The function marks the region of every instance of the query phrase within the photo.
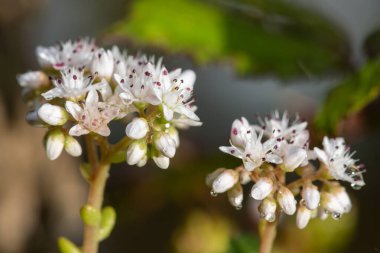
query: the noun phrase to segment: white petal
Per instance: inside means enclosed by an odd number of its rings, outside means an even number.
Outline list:
[[[313,210],[317,208],[319,204],[320,200],[320,194],[317,187],[311,184],[304,187],[301,193],[302,197],[305,201],[305,204],[308,209]]]
[[[69,131],[69,134],[72,136],[79,136],[87,134],[90,132],[89,130],[85,128],[81,125],[77,124],[78,125],[74,125]]]
[[[87,107],[97,107],[98,105],[99,97],[97,91],[94,89],[90,89],[90,90],[87,95],[86,99],[86,103],[85,101]]]
[[[47,156],[50,160],[54,160],[58,158],[62,151],[64,147],[65,137],[61,130],[57,129],[48,133],[47,139],[46,142],[46,150]]]
[[[325,151],[322,150],[316,147],[315,146],[314,151],[320,161],[326,165],[328,164],[328,157]]]
[[[222,146],[218,148],[223,152],[234,156],[241,159],[242,158],[242,154],[240,150],[232,146]]]
[[[41,94],[46,100],[51,100],[56,97],[62,97],[61,89],[59,88],[54,88],[50,90]]]
[[[174,109],[174,111],[180,114],[184,115],[189,118],[193,120],[198,121],[200,120],[198,116],[189,108],[188,108],[185,106],[179,105],[181,106],[176,106]]]
[[[75,103],[71,101],[66,101],[65,106],[66,110],[72,115],[75,120],[79,121],[81,116],[83,112],[83,111],[82,107]]]
[[[77,140],[71,136],[66,136],[65,139],[65,144],[64,149],[65,147],[66,152],[75,157],[77,157],[81,155],[82,154],[82,150],[81,146]]]
[[[101,125],[100,127],[94,130],[93,131],[98,134],[104,136],[109,136],[111,132],[109,127],[106,125]]]
[[[168,134],[164,133],[159,133],[161,134],[156,135],[154,139],[154,142],[155,146],[163,155],[168,157],[169,158],[173,158],[175,154],[176,150],[176,143],[174,139]]]
[[[130,165],[134,165],[141,161],[141,160],[145,158],[147,151],[147,145],[145,141],[135,141],[131,143],[128,148],[126,154],[127,163]]]
[[[270,163],[279,164],[283,162],[283,160],[277,155],[273,153],[270,153],[265,156],[265,160]]]
[[[174,112],[169,108],[165,105],[163,105],[163,111],[165,119],[169,121],[173,119],[173,116]]]
[[[304,206],[300,206],[298,209],[297,213],[296,222],[298,228],[300,229],[304,229],[307,225],[311,217],[311,211]]]
[[[157,166],[162,169],[166,169],[168,168],[170,163],[170,159],[168,157],[164,156],[154,156],[153,159]]]
[[[292,145],[293,146],[288,146],[284,160],[284,165],[283,163],[284,169],[284,170],[289,172],[293,171],[298,167],[300,166],[303,161],[307,158],[307,153],[305,149]]]
[[[297,203],[294,197],[292,192],[287,188],[285,187],[281,187],[278,191],[277,195],[277,199],[279,204],[285,213],[289,215],[293,215],[296,211],[296,205]]]

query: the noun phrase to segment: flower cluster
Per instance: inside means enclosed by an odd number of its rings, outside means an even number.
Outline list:
[[[261,201],[259,208],[260,217],[269,222],[276,221],[281,211],[288,215],[297,214],[297,226],[302,229],[307,226],[310,219],[316,217],[326,219],[330,214],[336,219],[351,210],[351,201],[344,187],[339,184],[338,180],[349,182],[354,189],[358,189],[364,185],[362,165],[357,165],[357,160],[352,158],[353,154],[345,144],[343,138],[330,139],[326,137],[323,140],[323,149],[317,148],[309,149],[309,133],[307,129],[307,123],[302,121],[297,117],[294,121],[290,120],[286,112],[281,116],[276,110],[272,115],[258,119],[259,124],[251,126],[245,118],[235,120],[232,125],[230,139],[230,146],[221,146],[220,150],[242,160],[242,166],[232,169],[219,168],[207,176],[206,183],[211,189],[212,195],[227,192],[230,203],[237,208],[241,208],[243,201],[243,185],[254,182],[250,195],[253,199]],[[289,172],[299,176],[292,182],[287,182]],[[314,167],[319,163],[319,168]]]
[[[169,159],[173,157],[179,144],[177,128],[184,128],[202,125],[195,113],[196,108],[193,104],[193,88],[196,77],[194,71],[177,69],[169,72],[162,64],[162,58],[156,61],[154,57],[148,57],[144,55],[129,55],[115,46],[110,50],[96,46],[94,40],[87,38],[83,38],[75,41],[62,42],[50,47],[38,47],[36,53],[38,61],[42,69],[38,71],[30,71],[17,77],[19,83],[23,90],[23,96],[32,110],[27,114],[27,119],[31,124],[48,128],[45,141],[48,158],[52,160],[56,159],[64,149],[71,155],[78,156],[82,154],[82,148],[76,137],[90,134],[97,140],[109,136],[111,131],[108,125],[112,120],[119,120],[127,125],[125,129],[126,136],[123,141],[127,145],[121,145],[126,152],[126,159],[128,164],[142,166],[146,163],[148,158],[152,158],[159,167],[166,169],[169,165]]]

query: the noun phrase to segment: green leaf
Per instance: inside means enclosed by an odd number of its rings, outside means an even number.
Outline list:
[[[98,232],[98,240],[101,241],[105,239],[109,236],[113,229],[116,221],[116,213],[113,207],[108,206],[102,209],[102,216],[99,229]]]
[[[254,235],[250,234],[240,234],[240,235],[233,237],[230,242],[230,246],[228,251],[226,252],[229,253],[254,253],[259,252],[259,242],[255,237]]]
[[[361,110],[378,96],[380,91],[380,62],[375,61],[367,64],[357,73],[345,80],[333,89],[330,92],[325,100],[321,110],[316,117],[315,122],[317,129],[325,132],[332,133],[336,132],[338,123],[346,117]]]
[[[102,216],[99,210],[98,211],[95,207],[88,205],[84,205],[80,210],[80,214],[84,224],[91,226],[99,226],[100,222],[101,222]]]
[[[162,0],[138,0],[131,3],[126,17],[114,25],[108,33],[112,35],[125,36],[140,46],[152,46],[165,49],[171,53],[187,53],[200,63],[206,63],[218,60],[232,60],[239,71],[243,73],[251,72],[260,73],[274,72],[281,76],[288,76],[309,73],[318,73],[330,71],[346,65],[347,53],[347,43],[343,35],[331,25],[315,14],[300,8],[295,7],[277,0],[263,1],[258,0],[224,1],[167,0],[163,4]]]
[[[69,240],[63,237],[60,237],[58,240],[58,246],[61,253],[81,253],[81,250],[73,243]]]

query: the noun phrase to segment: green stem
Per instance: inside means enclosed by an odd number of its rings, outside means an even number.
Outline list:
[[[98,163],[96,148],[94,144],[93,140],[91,136],[86,136],[86,141],[89,160],[90,164],[92,168],[92,173],[90,183],[90,187],[86,204],[95,208],[100,211],[103,203],[105,185],[109,174],[110,164]],[[97,253],[99,241],[98,240],[98,227],[85,224],[84,229],[83,247],[82,252],[85,253]]]
[[[276,221],[272,222],[268,222],[264,220],[261,221],[264,222],[263,227],[262,233],[261,234],[260,249],[259,253],[270,253],[272,250],[273,244],[276,236],[277,218]]]

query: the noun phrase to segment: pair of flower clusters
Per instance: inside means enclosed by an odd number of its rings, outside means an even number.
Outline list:
[[[306,128],[308,124],[297,118],[291,122],[286,112],[282,116],[276,111],[271,115],[259,120],[259,125],[252,125],[244,118],[233,121],[230,138],[230,146],[222,146],[220,150],[242,160],[243,165],[235,169],[228,169],[220,168],[207,176],[206,183],[212,190],[212,195],[227,192],[230,203],[237,208],[241,208],[243,201],[243,185],[253,181],[254,183],[250,195],[253,199],[261,201],[259,208],[260,217],[269,222],[274,222],[282,211],[289,216],[297,213],[297,226],[302,229],[307,226],[310,219],[318,216],[322,219],[326,219],[330,214],[336,219],[351,210],[351,201],[344,187],[339,184],[338,180],[350,182],[353,188],[358,189],[364,185],[362,165],[357,165],[357,160],[353,159],[349,149],[342,138],[330,139],[326,137],[323,140],[323,149],[315,148],[309,150],[309,133]],[[288,174],[293,172],[300,177],[291,183],[287,182]],[[319,168],[314,167],[317,161],[310,163],[311,160],[319,160]]]
[[[107,124],[113,120],[121,120],[126,122],[126,135],[128,140],[126,150],[126,159],[128,164],[142,166],[147,162],[148,156],[152,158],[159,167],[166,169],[169,165],[169,159],[173,157],[179,144],[177,128],[184,128],[202,125],[195,113],[196,108],[193,104],[193,88],[195,80],[195,73],[190,70],[183,71],[179,69],[169,72],[162,64],[162,59],[155,61],[154,57],[148,57],[144,55],[129,55],[115,46],[110,50],[97,47],[92,39],[85,38],[74,41],[69,41],[49,47],[38,47],[36,51],[37,58],[42,70],[38,71],[30,71],[18,76],[18,81],[23,89],[23,96],[28,103],[31,109],[27,116],[27,120],[34,125],[46,127],[50,130],[46,133],[45,144],[48,158],[52,160],[56,159],[64,148],[70,155],[79,156],[82,152],[81,145],[75,137],[90,134],[96,137],[107,137],[112,132]]]

